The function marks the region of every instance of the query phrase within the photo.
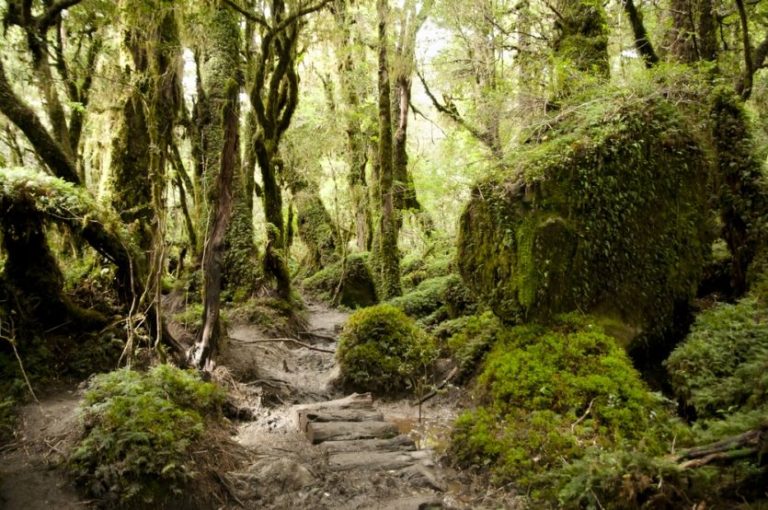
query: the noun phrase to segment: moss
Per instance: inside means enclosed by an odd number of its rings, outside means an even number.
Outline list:
[[[672,105],[657,96],[637,95],[624,91],[605,95],[611,99],[565,111],[542,143],[528,145],[515,156],[515,163],[508,169],[494,172],[478,182],[461,217],[457,261],[466,285],[506,321],[535,320],[545,322],[558,313],[577,309],[618,318],[634,329],[649,331],[662,330],[670,323],[676,302],[689,300],[695,292],[711,243],[707,201],[708,161]]]
[[[721,418],[739,411],[768,410],[768,308],[749,296],[735,304],[722,303],[700,314],[685,341],[674,350],[667,361],[666,365],[675,394],[685,406],[691,406],[699,419]]]
[[[338,257],[336,249],[339,243],[337,233],[332,220],[316,190],[311,187],[297,192],[293,198],[297,209],[297,223],[299,236],[308,249],[310,267],[314,270],[334,263]]]
[[[593,317],[573,315],[559,316],[551,327],[531,325],[502,329],[496,325],[496,342],[486,359],[483,370],[477,379],[476,392],[481,406],[463,414],[456,423],[451,449],[452,457],[463,467],[487,465],[497,482],[515,481],[523,486],[530,484],[538,490],[547,489],[546,474],[583,455],[583,445],[590,444],[607,448],[631,445],[656,453],[660,452],[666,435],[663,408],[641,380],[624,351],[596,325]],[[478,324],[487,323],[490,318],[486,316]],[[471,344],[461,341],[459,349]]]
[[[387,394],[391,394],[403,391],[416,384],[417,380],[425,375],[428,368],[437,355],[433,339],[422,330],[400,310],[390,305],[385,304],[359,310],[350,316],[341,334],[337,353],[340,369],[340,380],[343,385],[359,391],[370,391]]]
[[[338,303],[350,308],[359,308],[373,305],[378,302],[376,290],[372,274],[368,264],[368,253],[355,253],[348,256],[346,262],[340,261],[325,268],[304,280],[302,285],[305,291],[331,304],[336,297]]]
[[[751,134],[747,117],[742,101],[730,89],[720,88],[714,92],[711,114],[718,170],[715,186],[718,194],[723,229],[722,233],[731,255],[731,284],[738,297],[747,290],[747,279],[750,266],[761,248],[768,246],[767,228],[768,224],[768,189],[763,172],[763,165],[758,158],[756,146]]]
[[[223,397],[221,390],[213,384],[202,382],[196,374],[165,365],[160,365],[144,374],[125,369],[95,377],[84,397],[83,407],[84,431],[68,461],[68,465],[80,486],[91,496],[126,507],[136,508],[144,506],[161,507],[179,494],[195,476],[195,467],[191,453],[205,433],[206,420],[218,416]]]

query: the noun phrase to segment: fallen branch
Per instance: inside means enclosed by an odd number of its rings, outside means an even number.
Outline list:
[[[420,405],[437,395],[438,391],[447,385],[459,372],[459,366],[452,368],[447,377],[432,390],[426,395],[411,405]]]
[[[312,332],[299,332],[298,335],[301,336],[310,336],[318,339],[323,340],[330,342],[335,342],[337,339],[333,337]]]
[[[727,462],[757,455],[763,450],[768,439],[768,422],[757,428],[738,435],[726,438],[710,444],[692,448],[682,451],[675,459],[681,469],[687,469],[696,468],[716,462]]]
[[[292,338],[275,338],[271,339],[251,340],[244,340],[236,338],[229,338],[232,340],[248,344],[271,343],[277,343],[281,342],[288,343],[292,343],[308,349],[314,351],[326,353],[335,354],[335,351],[326,349],[318,348]]]

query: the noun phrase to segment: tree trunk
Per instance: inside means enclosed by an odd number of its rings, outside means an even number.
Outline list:
[[[387,0],[377,0],[377,7],[379,18],[378,32],[379,52],[378,62],[379,148],[378,152],[379,168],[379,202],[381,206],[377,234],[377,239],[374,243],[374,250],[380,296],[386,300],[401,294],[398,240],[398,213],[395,201],[392,127],[388,51],[387,18],[389,9]]]
[[[217,5],[213,9],[206,27],[207,31],[201,69],[201,85],[205,91],[204,104],[206,124],[201,127],[203,146],[203,177],[206,185],[209,216],[203,253],[203,324],[199,337],[188,355],[192,364],[201,369],[209,369],[217,352],[221,335],[220,312],[220,299],[225,257],[225,239],[233,209],[233,183],[239,164],[239,53],[240,47],[239,24],[235,14],[223,5]]]

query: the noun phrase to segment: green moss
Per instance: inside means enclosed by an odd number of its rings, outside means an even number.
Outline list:
[[[346,262],[340,261],[325,268],[304,280],[302,285],[305,291],[331,304],[335,297],[341,305],[351,308],[356,308],[374,305],[378,302],[376,290],[372,274],[368,264],[368,253],[355,253],[348,256]]]
[[[204,436],[207,416],[217,416],[223,400],[223,393],[215,385],[202,382],[196,374],[165,365],[160,365],[144,374],[125,369],[95,377],[84,397],[83,410],[84,430],[68,461],[69,468],[82,488],[91,496],[131,507],[150,505],[161,507],[170,497],[178,497],[182,490],[195,476],[195,467],[191,454],[197,442]]]
[[[306,246],[309,252],[309,262],[312,270],[333,264],[338,258],[336,248],[339,243],[335,226],[318,193],[312,186],[297,192],[294,197],[297,210],[297,223],[299,236]]]
[[[673,351],[666,363],[672,385],[677,396],[685,405],[692,406],[698,418],[711,419],[730,415],[737,411],[768,410],[768,309],[750,296],[734,304],[721,303],[700,314],[686,340]]]
[[[476,390],[481,406],[466,413],[457,421],[450,452],[461,466],[488,466],[496,482],[515,481],[523,486],[531,484],[539,489],[546,488],[546,474],[583,455],[583,445],[590,444],[608,448],[628,444],[658,453],[666,436],[659,417],[665,414],[658,398],[649,391],[631,364],[625,352],[587,316],[570,315],[559,317],[551,327],[532,325],[496,330],[496,343],[486,358],[483,370],[477,379]],[[470,344],[457,338],[451,341],[461,349]]]
[[[664,329],[671,321],[675,302],[689,300],[696,290],[710,246],[711,221],[706,200],[709,169],[707,159],[673,106],[657,96],[605,91],[606,100],[571,109],[567,108],[551,130],[541,135],[546,141],[529,144],[516,155],[510,168],[494,172],[476,184],[471,199],[461,217],[457,261],[466,285],[501,317],[509,321],[535,320],[544,322],[559,313],[576,309],[617,318],[635,329],[651,332]]]
[[[423,377],[437,354],[433,339],[417,326],[414,321],[397,308],[385,304],[363,309],[352,314],[344,326],[337,352],[342,384],[356,390],[369,391],[390,394],[402,391],[416,384],[417,380]]]
[[[467,316],[444,323],[435,334],[448,336],[446,343],[448,353],[456,360],[461,371],[460,380],[475,371],[485,355],[496,342],[502,340],[506,329],[499,319],[489,311],[479,315]]]

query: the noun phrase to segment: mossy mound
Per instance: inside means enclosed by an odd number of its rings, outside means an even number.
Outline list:
[[[383,304],[359,310],[350,316],[341,334],[337,354],[340,367],[340,382],[350,389],[390,394],[401,392],[415,385],[419,379],[425,376],[430,365],[435,358],[437,353],[433,339],[417,326],[415,322],[399,309],[391,305]]]
[[[373,276],[368,264],[368,253],[355,253],[348,256],[345,263],[341,260],[321,270],[303,281],[302,287],[310,294],[329,303],[341,304],[349,308],[360,308],[375,305],[378,301]]]
[[[457,421],[451,448],[452,457],[463,467],[488,467],[496,483],[516,481],[521,487],[530,486],[543,490],[550,484],[545,478],[562,465],[583,455],[585,444],[607,448],[643,444],[646,449],[656,451],[665,437],[662,430],[649,431],[664,423],[656,419],[664,414],[657,397],[648,390],[622,348],[599,328],[590,317],[571,314],[557,317],[552,327],[529,325],[497,330],[496,343],[488,355],[475,385],[481,407],[464,413]]]
[[[198,375],[166,365],[158,365],[145,374],[124,369],[95,377],[84,397],[83,410],[84,432],[68,459],[68,465],[77,482],[89,496],[127,508],[162,508],[172,500],[176,506],[182,500],[190,499],[190,508],[205,507],[199,499],[207,495],[188,489],[199,468],[192,452],[201,445],[206,433],[206,425],[219,416],[224,397],[222,391],[215,385],[201,381]]]
[[[710,168],[706,157],[673,105],[656,95],[641,97],[625,91],[601,101],[564,110],[554,128],[540,135],[544,141],[519,151],[512,166],[487,177],[474,186],[472,197],[461,217],[457,264],[467,286],[506,321],[546,321],[558,313],[579,310],[616,317],[633,326],[647,330],[664,328],[671,318],[676,300],[688,301],[696,290],[711,242],[706,188]]]
[[[722,418],[737,412],[768,411],[768,314],[768,308],[750,296],[734,304],[721,303],[700,314],[697,318],[688,337],[672,353],[665,363],[676,395],[684,406],[690,406],[698,419]]]
[[[409,316],[418,319],[425,324],[429,325],[441,322],[448,319],[454,319],[464,314],[473,312],[476,304],[472,296],[458,274],[450,274],[449,275],[432,278],[423,281],[404,295],[391,299],[388,303],[401,309]]]

